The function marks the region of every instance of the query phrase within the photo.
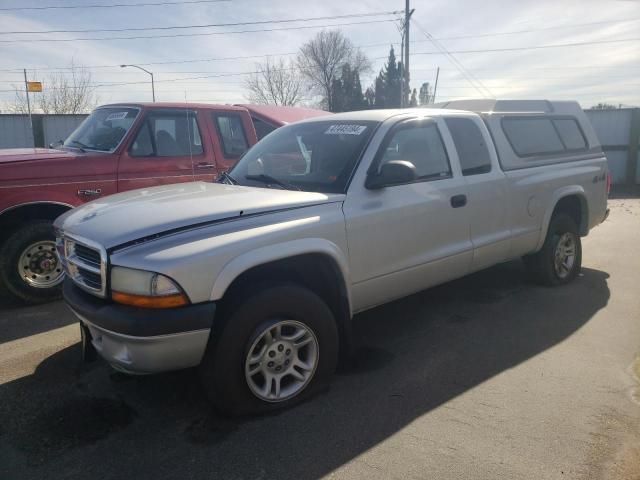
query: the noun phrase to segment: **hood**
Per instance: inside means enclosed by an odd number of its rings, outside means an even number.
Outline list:
[[[177,184],[130,191],[110,196],[86,204],[64,214],[56,220],[55,226],[65,233],[82,237],[99,243],[107,249],[146,237],[200,225],[253,214],[341,201],[345,195],[307,192],[230,185],[214,183],[195,182]]]
[[[38,148],[17,148],[13,149],[0,149],[0,164],[13,163],[18,162],[38,160],[58,159],[67,158],[73,158],[78,155],[76,152],[72,152],[54,149]]]

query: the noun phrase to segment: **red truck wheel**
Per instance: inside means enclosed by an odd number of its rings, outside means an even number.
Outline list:
[[[0,279],[9,293],[18,299],[28,303],[43,303],[60,297],[61,291],[60,287],[64,277],[64,273],[55,249],[55,239],[52,222],[44,220],[36,220],[21,225],[7,240],[0,249]]]

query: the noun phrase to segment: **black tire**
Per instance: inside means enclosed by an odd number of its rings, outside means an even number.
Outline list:
[[[327,387],[334,372],[338,361],[339,339],[335,320],[330,309],[320,297],[308,289],[292,284],[279,284],[258,290],[255,294],[244,297],[227,308],[222,317],[223,327],[217,334],[213,334],[200,367],[200,374],[204,390],[214,405],[221,413],[234,416],[258,414],[291,407]],[[294,397],[280,402],[269,402],[259,398],[251,392],[246,380],[244,366],[246,356],[258,332],[262,330],[266,322],[285,319],[301,322],[314,333],[318,343],[318,360],[315,372],[306,387]]]
[[[545,241],[540,251],[534,254],[526,256],[523,259],[533,281],[540,284],[548,286],[554,286],[566,284],[570,282],[577,276],[581,269],[582,254],[581,241],[577,226],[574,220],[569,216],[562,213],[554,215],[551,219]],[[572,266],[566,275],[560,275],[557,271],[555,265],[555,255],[558,244],[561,238],[564,234],[569,234],[573,240],[575,247],[575,257]]]
[[[40,241],[55,241],[55,236],[51,220],[34,220],[21,225],[11,234],[0,248],[0,280],[10,295],[16,299],[31,304],[45,303],[61,297],[61,283],[55,286],[46,288],[37,288],[28,284],[19,274],[18,267],[20,256],[28,246]]]

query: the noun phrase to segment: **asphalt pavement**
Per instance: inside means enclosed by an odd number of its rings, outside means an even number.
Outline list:
[[[230,420],[216,416],[206,401],[193,370],[146,377],[132,377],[116,373],[102,362],[81,365],[78,326],[62,302],[27,308],[2,300],[0,307],[0,479],[271,479],[362,478],[497,479],[640,479],[640,199],[610,200],[611,219],[591,232],[583,243],[583,272],[570,286],[546,288],[527,283],[521,262],[510,262],[356,316],[357,354],[353,363],[342,368],[328,391],[289,411],[264,417]]]

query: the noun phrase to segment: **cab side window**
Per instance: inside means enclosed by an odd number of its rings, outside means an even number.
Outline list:
[[[416,168],[418,180],[433,180],[451,177],[451,170],[445,147],[436,125],[430,122],[429,124],[414,124],[400,125],[385,144],[380,164],[395,160],[403,160],[411,162]]]
[[[195,112],[188,112],[177,110],[169,110],[165,111],[153,111],[148,113],[135,139],[130,148],[130,155],[136,157],[147,157],[151,156],[160,157],[189,156],[203,154],[203,148]]]
[[[452,137],[458,154],[463,176],[466,176],[487,173],[491,171],[491,161],[488,149],[484,138],[480,129],[474,121],[468,118],[454,117],[444,119]]]
[[[247,151],[249,147],[241,117],[235,114],[219,114],[214,116],[216,127],[222,144],[224,156],[228,158],[239,158]]]

